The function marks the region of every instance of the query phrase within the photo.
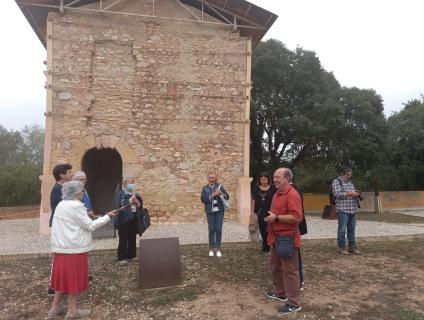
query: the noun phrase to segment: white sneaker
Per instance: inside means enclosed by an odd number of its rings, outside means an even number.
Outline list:
[[[215,251],[211,250],[209,252],[209,257],[213,257],[214,256],[214,252]]]
[[[222,253],[218,250],[216,253],[217,258],[218,257],[222,257]]]
[[[117,262],[116,265],[119,266],[127,266],[129,264],[127,260],[121,260]]]

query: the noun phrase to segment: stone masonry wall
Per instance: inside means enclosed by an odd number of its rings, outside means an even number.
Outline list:
[[[204,210],[200,200],[200,189],[206,182],[207,171],[215,170],[231,196],[233,207],[227,216],[228,220],[235,218],[237,179],[243,176],[244,128],[245,123],[247,40],[232,32],[230,28],[213,24],[201,24],[188,21],[95,13],[67,12],[63,16],[57,13],[50,13],[48,18],[52,25],[52,58],[53,64],[51,88],[53,93],[52,112],[52,155],[49,173],[57,162],[70,161],[76,170],[80,168],[83,155],[91,147],[102,147],[95,139],[113,139],[123,160],[123,173],[135,175],[146,206],[150,209],[153,221],[162,222],[200,221],[204,219]],[[183,16],[188,13],[175,2],[159,1],[156,10],[168,11]],[[140,10],[150,10],[150,1],[145,0]]]

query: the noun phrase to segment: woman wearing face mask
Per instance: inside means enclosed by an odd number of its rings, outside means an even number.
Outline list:
[[[117,209],[126,205],[130,204],[132,205],[120,211],[114,221],[114,225],[118,232],[119,242],[117,256],[118,254],[118,265],[123,266],[133,261],[133,262],[137,261],[136,254],[136,237],[137,233],[136,226],[136,212],[142,208],[142,200],[140,196],[134,193],[135,184],[134,183],[134,178],[130,177],[124,177],[122,180],[122,188],[116,193],[114,202]]]
[[[66,313],[65,320],[75,319],[79,319],[90,314],[90,310],[77,309],[77,296],[88,289],[88,252],[93,248],[91,232],[109,222],[111,217],[115,216],[118,212],[114,211],[109,212],[96,220],[91,220],[87,214],[87,210],[82,202],[84,191],[84,187],[82,183],[78,181],[70,181],[64,183],[62,189],[62,201],[56,206],[51,233],[51,248],[54,255],[52,269],[50,286],[55,292],[52,307],[48,313],[48,320]],[[68,305],[67,310],[61,303],[63,293],[68,295]]]

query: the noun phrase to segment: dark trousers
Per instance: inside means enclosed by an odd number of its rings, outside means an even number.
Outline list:
[[[303,270],[302,261],[301,252],[299,248],[298,250],[298,265],[299,273],[300,287],[302,287],[304,281]]]
[[[295,249],[295,253],[291,258],[287,259],[283,259],[276,256],[274,248],[271,247],[270,252],[270,269],[272,277],[273,283],[274,293],[279,296],[288,297],[288,304],[295,306],[300,306],[300,290],[299,281],[298,258],[298,249]]]
[[[266,222],[265,223],[264,218],[258,215],[258,223],[260,232],[262,239],[262,251],[265,252],[269,252],[270,250],[270,248],[267,242],[268,230],[268,226]]]
[[[118,250],[118,261],[130,259],[136,257],[136,219],[133,220],[118,227],[118,233],[119,241]]]

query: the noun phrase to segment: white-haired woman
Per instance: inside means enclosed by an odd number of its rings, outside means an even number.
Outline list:
[[[62,200],[56,208],[51,233],[51,247],[54,255],[51,278],[51,288],[55,289],[55,293],[52,306],[48,314],[49,319],[65,313],[66,309],[61,306],[62,294],[68,294],[68,307],[65,320],[77,319],[90,314],[90,310],[84,310],[78,309],[76,304],[77,296],[88,289],[88,252],[93,248],[91,232],[109,222],[111,218],[117,214],[116,210],[109,212],[102,217],[94,221],[89,218],[87,214],[87,210],[82,202],[84,190],[83,184],[78,181],[70,181],[63,184],[62,193]]]
[[[128,262],[137,261],[136,254],[136,245],[137,227],[135,214],[141,209],[143,204],[142,199],[135,191],[135,179],[132,177],[124,177],[122,180],[122,187],[117,192],[115,196],[114,203],[116,208],[122,207],[131,203],[131,206],[119,211],[119,213],[114,220],[114,225],[118,232],[119,241],[117,253],[118,259],[118,265],[121,266],[128,265]]]
[[[82,201],[87,210],[87,214],[88,214],[90,218],[94,218],[94,213],[91,201],[89,196],[87,192],[87,190],[85,190],[83,195],[83,199]],[[77,171],[73,176],[73,180],[79,181],[84,185],[84,189],[85,188],[87,180],[87,176],[86,176],[85,172],[81,171]]]

